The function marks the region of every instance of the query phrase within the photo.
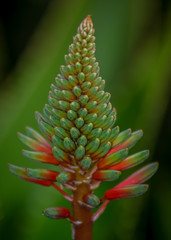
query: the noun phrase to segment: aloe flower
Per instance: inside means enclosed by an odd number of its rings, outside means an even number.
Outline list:
[[[142,151],[132,155],[128,155],[129,149],[133,147],[143,134],[142,130],[132,132],[130,129],[120,132],[118,126],[114,127],[116,119],[116,110],[112,106],[110,102],[110,93],[104,92],[105,82],[99,75],[100,69],[95,57],[95,41],[93,24],[90,15],[82,21],[78,28],[77,33],[73,38],[73,42],[69,47],[69,52],[65,57],[66,66],[60,66],[60,74],[57,75],[54,84],[51,84],[48,98],[48,102],[43,109],[43,114],[36,112],[36,119],[42,135],[30,127],[26,127],[26,134],[18,133],[19,140],[30,150],[23,150],[23,155],[32,160],[46,164],[52,164],[55,170],[41,169],[35,169],[19,167],[9,164],[9,170],[15,175],[26,181],[36,183],[48,187],[52,186],[64,196],[67,200],[71,202],[72,214],[69,209],[62,207],[51,207],[44,210],[43,215],[52,219],[57,219],[66,218],[71,222],[72,226],[74,239],[91,240],[93,223],[104,211],[108,203],[113,200],[138,196],[147,191],[148,185],[143,183],[147,180],[157,171],[158,163],[152,163],[145,166],[117,185],[113,182],[113,188],[106,191],[103,195],[99,197],[94,194],[95,189],[99,187],[102,181],[113,181],[119,178],[123,171],[136,166],[145,161],[149,155],[149,150]],[[93,215],[92,212],[93,208],[98,208]],[[64,189],[69,189],[71,194],[67,193]]]

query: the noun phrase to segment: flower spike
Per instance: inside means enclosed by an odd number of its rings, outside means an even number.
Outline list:
[[[148,185],[142,184],[147,180],[157,171],[158,163],[149,164],[136,172],[129,177],[105,192],[101,199],[94,194],[94,190],[99,187],[103,181],[114,181],[121,176],[122,171],[136,166],[148,159],[149,153],[148,149],[129,156],[129,151],[140,139],[143,134],[142,129],[134,132],[130,129],[120,132],[119,126],[114,127],[117,116],[116,110],[110,102],[111,94],[105,91],[105,80],[100,77],[100,68],[95,56],[96,49],[93,23],[89,14],[80,24],[65,57],[65,65],[60,66],[60,71],[51,85],[48,97],[48,103],[44,106],[42,114],[36,111],[35,116],[42,135],[41,135],[30,127],[26,127],[26,135],[18,132],[18,136],[21,142],[26,145],[29,149],[22,152],[24,156],[32,160],[42,163],[51,164],[54,170],[46,169],[37,169],[18,167],[9,163],[9,170],[15,175],[26,181],[36,183],[45,186],[51,186],[63,195],[63,197],[71,203],[73,216],[71,216],[70,210],[64,207],[54,207],[48,208],[43,211],[43,215],[52,219],[67,219],[72,223],[73,235],[74,239],[81,239],[83,240],[92,239],[92,224],[104,211],[111,200],[134,197],[141,195],[147,191]],[[93,215],[92,208],[99,208]]]

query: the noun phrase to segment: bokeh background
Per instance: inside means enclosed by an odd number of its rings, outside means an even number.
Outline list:
[[[78,26],[83,18],[91,14],[95,26],[96,46],[96,56],[101,68],[101,75],[106,81],[106,90],[112,93],[112,104],[116,107],[118,114],[117,122],[121,130],[129,128],[135,130],[143,128],[144,138],[134,147],[133,152],[150,148],[151,155],[148,161],[159,161],[160,167],[157,173],[150,181],[150,190],[144,195],[138,198],[121,200],[110,203],[106,211],[94,225],[94,240],[146,240],[171,239],[171,204],[170,169],[171,161],[170,156],[171,148],[170,144],[171,128],[171,103],[170,99],[171,81],[171,1],[163,0],[64,0],[57,1],[50,0],[8,0],[3,2],[0,9],[0,133],[0,149],[1,153],[0,170],[0,239],[7,240],[22,240],[71,239],[71,233],[70,224],[64,220],[54,221],[41,216],[41,210],[51,206],[69,206],[66,200],[53,189],[43,187],[22,181],[8,172],[7,162],[26,167],[44,167],[24,158],[21,153],[23,146],[18,140],[16,134],[17,130],[23,132],[26,125],[31,126],[38,130],[34,114],[35,109],[41,111],[46,102],[50,84],[54,81],[55,76],[59,73],[59,66],[64,63],[64,55],[67,51]],[[101,196],[106,188],[112,187],[113,183],[109,183],[101,186],[97,193]],[[131,173],[129,170],[124,173],[123,177]]]

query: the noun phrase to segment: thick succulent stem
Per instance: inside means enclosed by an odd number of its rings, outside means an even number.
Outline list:
[[[82,223],[78,225],[73,225],[73,239],[76,240],[91,240],[92,238],[93,223],[92,220],[92,209],[86,206],[81,204],[82,200],[85,195],[90,193],[90,188],[88,184],[86,183],[81,183],[78,187],[73,196],[73,202],[72,206],[73,210],[73,216],[76,221],[80,221]]]

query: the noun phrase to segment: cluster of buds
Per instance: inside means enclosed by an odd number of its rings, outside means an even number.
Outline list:
[[[117,199],[134,197],[143,194],[148,188],[148,184],[142,184],[156,172],[158,165],[157,163],[152,163],[144,167],[111,189],[107,190],[102,197],[98,197],[94,194],[94,190],[104,181],[113,181],[119,177],[123,171],[138,165],[148,158],[150,152],[147,150],[128,156],[129,149],[133,147],[143,134],[142,130],[132,132],[130,129],[120,132],[118,126],[114,127],[116,119],[116,110],[112,106],[110,102],[110,93],[104,91],[105,81],[99,75],[99,65],[95,57],[95,41],[93,24],[90,15],[82,21],[76,34],[73,39],[73,43],[69,47],[69,52],[65,57],[66,66],[60,66],[60,74],[58,74],[49,92],[48,101],[43,110],[43,115],[36,111],[36,118],[40,129],[44,137],[30,127],[26,127],[26,135],[19,133],[18,136],[22,143],[26,145],[31,150],[23,150],[23,155],[30,159],[44,163],[54,165],[54,170],[22,168],[9,164],[10,171],[17,176],[27,181],[46,186],[53,186],[67,199],[72,203],[73,209],[73,216],[71,216],[69,209],[62,207],[56,207],[48,208],[43,211],[44,216],[54,219],[68,218],[75,225],[83,225],[84,217],[76,213],[77,206],[86,210],[99,207],[97,211],[90,217],[92,222],[96,220],[104,210],[109,201]],[[68,194],[64,188],[70,189],[73,194]]]

